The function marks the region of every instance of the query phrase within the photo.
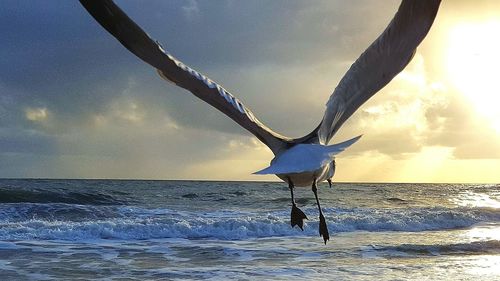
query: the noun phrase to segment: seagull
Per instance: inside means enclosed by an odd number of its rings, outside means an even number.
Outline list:
[[[292,206],[290,223],[292,227],[297,226],[303,231],[304,220],[308,217],[296,205],[294,197],[294,187],[312,186],[319,213],[319,233],[325,244],[330,238],[327,226],[320,204],[317,192],[317,184],[326,180],[331,187],[336,166],[335,156],[359,140],[360,136],[332,145],[327,144],[348,118],[364,103],[387,84],[406,67],[413,57],[418,46],[430,30],[440,5],[440,0],[402,0],[397,12],[382,34],[366,49],[347,71],[327,101],[324,115],[320,123],[312,132],[301,138],[290,138],[273,131],[259,120],[250,109],[223,87],[198,71],[185,64],[164,49],[158,42],[153,39],[132,20],[111,0],[79,0],[83,6],[99,24],[118,40],[123,46],[142,60],[155,68],[163,79],[189,91],[197,97],[216,108],[252,134],[269,148],[275,156],[268,167],[254,174],[274,174],[289,185]]]

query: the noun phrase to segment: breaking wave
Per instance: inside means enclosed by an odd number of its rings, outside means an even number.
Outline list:
[[[289,210],[270,212],[247,212],[231,210],[225,210],[214,212],[176,211],[164,208],[149,209],[130,206],[96,206],[61,204],[4,204],[0,206],[0,240],[48,239],[69,240],[94,239],[146,239],[169,238],[213,238],[227,240],[234,240],[263,237],[288,236],[317,236],[317,212],[315,208],[304,209],[310,220],[306,221],[306,226],[303,232],[296,228],[292,229],[289,223]],[[500,222],[500,211],[493,209],[438,208],[397,209],[380,209],[358,208],[353,209],[327,208],[325,212],[331,235],[336,232],[367,231],[407,231],[412,232],[470,227],[475,224],[483,222]]]
[[[486,240],[484,241],[475,241],[468,243],[440,244],[429,245],[415,244],[405,244],[393,246],[386,246],[382,247],[376,246],[372,246],[373,250],[384,255],[388,255],[392,256],[399,255],[433,256],[438,255],[463,255],[486,254],[484,253],[493,254],[500,254],[500,240]]]

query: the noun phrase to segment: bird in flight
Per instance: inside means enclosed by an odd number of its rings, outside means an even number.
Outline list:
[[[275,156],[268,167],[254,174],[274,174],[289,185],[292,206],[291,215],[291,227],[297,226],[303,230],[304,219],[308,218],[296,205],[294,197],[294,186],[311,186],[314,194],[319,212],[319,233],[325,244],[329,239],[329,233],[317,193],[317,184],[326,180],[330,185],[335,172],[335,156],[357,141],[361,136],[333,145],[327,144],[349,117],[365,102],[393,79],[412,59],[418,46],[427,34],[435,18],[441,0],[402,0],[398,10],[394,17],[382,33],[361,55],[351,66],[334,90],[326,104],[326,110],[320,123],[312,132],[301,138],[290,138],[277,133],[266,126],[240,101],[219,84],[177,59],[146,33],[111,0],[79,0],[92,16],[127,49],[145,62],[154,67],[162,78],[189,91],[196,96],[219,110],[254,135],[269,148]]]

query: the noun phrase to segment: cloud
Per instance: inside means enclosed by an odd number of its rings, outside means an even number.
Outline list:
[[[200,10],[198,4],[199,3],[195,0],[188,0],[186,4],[181,7],[184,13],[184,15],[188,21],[192,21],[193,20],[199,16]]]
[[[188,92],[161,80],[152,68],[133,56],[95,22],[77,2],[69,1],[44,2],[6,1],[0,11],[0,35],[3,39],[0,51],[0,176],[97,177],[259,179],[247,175],[267,165],[273,154],[251,135],[228,118]],[[380,34],[396,11],[399,1],[314,2],[260,1],[227,1],[150,1],[146,2],[118,1],[119,5],[141,26],[169,51],[189,65],[217,81],[243,101],[263,122],[282,134],[298,137],[309,133],[321,120],[327,99],[352,62]],[[335,140],[341,141],[363,133],[363,139],[343,154],[342,158],[355,164],[371,162],[374,170],[357,179],[366,179],[383,169],[394,169],[423,154],[430,155],[443,148],[443,155],[460,159],[500,157],[498,136],[491,132],[443,77],[436,54],[437,45],[430,44],[432,39],[425,41],[411,65],[389,85],[364,105],[341,129]],[[454,4],[445,3],[451,12]]]
[[[33,108],[29,107],[24,110],[26,118],[27,119],[30,121],[37,122],[43,122],[48,119],[47,118],[49,114],[49,112],[47,108]]]
[[[427,145],[436,145],[445,146],[453,148],[453,156],[459,159],[500,159],[500,136],[493,127],[489,127],[487,121],[480,116],[476,114],[468,101],[459,95],[456,95],[448,105],[428,114],[433,116],[431,120],[436,120],[437,126],[427,140]]]
[[[428,113],[445,105],[448,101],[445,91],[438,84],[427,77],[424,57],[418,52],[405,70],[401,73],[389,84],[358,110],[339,132],[339,139],[362,133],[366,136],[346,153],[351,154],[358,154],[370,151],[375,151],[397,159],[408,158],[422,150],[429,135],[433,133],[431,127],[436,125],[428,121]]]

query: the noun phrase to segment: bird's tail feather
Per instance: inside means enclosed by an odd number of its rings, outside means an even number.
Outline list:
[[[328,150],[328,153],[331,155],[335,155],[345,150],[345,149],[353,144],[359,140],[362,136],[363,135],[359,135],[359,136],[353,138],[349,140],[339,143],[327,146]]]
[[[269,167],[256,172],[253,174],[285,174],[307,172],[312,172],[332,162],[337,154],[343,151],[348,147],[360,139],[361,135],[344,142],[328,146],[316,144],[300,144],[274,159]]]

